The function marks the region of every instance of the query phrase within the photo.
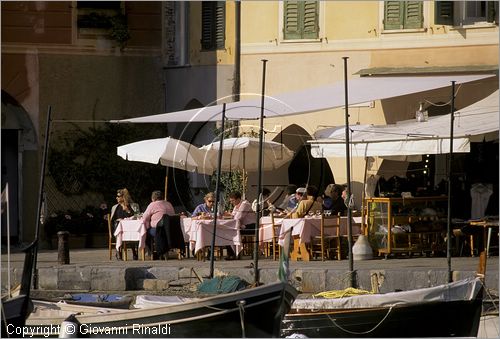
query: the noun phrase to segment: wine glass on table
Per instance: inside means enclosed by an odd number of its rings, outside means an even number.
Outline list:
[[[133,211],[135,219],[136,217],[136,220],[139,216],[139,211],[140,213],[139,206],[136,204],[131,204],[131,207]]]

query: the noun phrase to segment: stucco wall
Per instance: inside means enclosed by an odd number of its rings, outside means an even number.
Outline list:
[[[143,114],[154,114],[163,112],[163,95],[161,65],[159,58],[143,57],[116,57],[61,55],[41,55],[40,60],[40,111],[43,112],[47,106],[52,105],[53,119],[83,119],[106,120],[133,117]]]

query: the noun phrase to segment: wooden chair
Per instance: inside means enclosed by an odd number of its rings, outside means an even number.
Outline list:
[[[271,220],[272,234],[272,238],[271,242],[268,242],[266,246],[267,246],[267,250],[268,256],[271,256],[271,252],[274,262],[278,259],[280,255],[281,249],[278,242],[279,240],[279,236],[280,226],[275,224],[274,220],[274,216],[271,212]]]
[[[108,240],[109,256],[109,260],[112,260],[112,250],[113,246],[116,246],[116,243],[113,238],[112,224],[111,217],[111,216],[108,212],[107,216],[108,224],[108,236],[109,236]]]
[[[111,220],[111,214],[108,213],[108,242],[109,256],[109,260],[111,260],[113,256],[113,247],[116,247],[116,242],[113,238],[113,223]],[[125,243],[123,243],[122,248],[122,252],[123,254],[123,249],[126,248]]]
[[[332,258],[332,252],[336,253],[337,260],[341,260],[341,247],[340,224],[340,216],[333,216],[329,217],[322,215],[320,225],[320,235],[312,237],[310,245],[310,253],[312,258],[320,256],[323,262],[326,258]]]
[[[181,220],[179,214],[171,215],[164,214],[156,226],[156,233],[155,237],[147,236],[147,244],[150,249],[151,258],[152,260],[154,255],[160,259],[168,260],[169,252],[175,248],[177,251],[177,257],[180,261],[183,258],[181,253],[186,247],[181,227]]]

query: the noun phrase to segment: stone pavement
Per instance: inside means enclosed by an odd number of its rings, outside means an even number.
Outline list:
[[[131,261],[118,261],[114,258],[110,261],[107,249],[76,249],[70,251],[70,265],[58,265],[57,250],[41,250],[38,255],[39,290],[54,291],[132,291],[165,292],[189,286],[198,281],[196,276],[205,277],[209,275],[210,261],[198,261],[192,258],[179,260],[172,258],[166,261]],[[447,257],[421,257],[415,256],[408,258],[376,258],[372,260],[354,261],[354,270],[358,288],[370,290],[377,285],[381,293],[397,290],[407,290],[447,283]],[[297,289],[305,293],[310,293],[336,289],[343,289],[349,286],[349,260],[331,261],[290,262],[291,280]],[[218,260],[214,263],[215,274],[224,273],[237,275],[249,282],[254,282],[253,260],[248,257],[242,260],[230,261]],[[479,262],[478,257],[452,257],[453,280],[475,275]],[[499,291],[499,266],[498,256],[491,256],[487,262],[486,286],[493,291]],[[278,262],[271,259],[261,259],[259,263],[260,281],[264,283],[277,281]],[[24,257],[23,253],[11,253],[10,267],[12,284],[20,281]],[[6,287],[8,269],[7,255],[2,253],[1,280],[2,288]]]

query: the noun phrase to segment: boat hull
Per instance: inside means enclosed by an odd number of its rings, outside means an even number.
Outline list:
[[[284,317],[281,335],[286,336],[296,333],[302,334],[308,337],[422,337],[476,337],[478,330],[481,312],[481,298],[470,301],[435,302],[423,304],[363,309],[335,310],[325,310],[312,312],[289,313]]]
[[[278,336],[283,316],[289,311],[297,292],[291,285],[281,283],[277,283],[199,300],[178,305],[157,307],[148,309],[124,310],[116,310],[111,314],[83,315],[76,315],[77,320],[82,324],[78,327],[82,335],[94,337],[242,337],[244,332],[245,337],[261,337]],[[60,325],[64,319],[55,317],[49,318],[38,317],[34,316],[29,318],[26,325],[28,331],[33,330],[35,336],[46,336],[47,333],[36,332],[39,326]],[[60,333],[49,333],[54,337]]]

